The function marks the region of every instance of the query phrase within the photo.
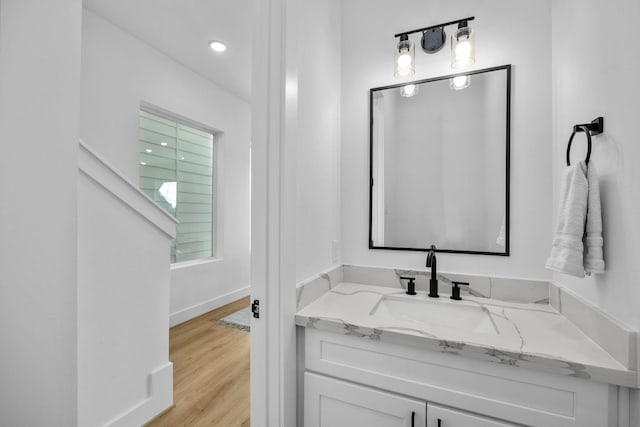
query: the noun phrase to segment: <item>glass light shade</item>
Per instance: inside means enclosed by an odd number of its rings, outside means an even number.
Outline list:
[[[463,27],[456,30],[452,36],[451,41],[452,68],[457,69],[464,68],[473,65],[475,62],[475,38],[473,29],[470,27]]]
[[[414,84],[409,84],[400,88],[400,95],[403,97],[411,97],[417,94],[418,92],[418,86]]]
[[[450,89],[457,90],[461,90],[466,88],[470,85],[471,77],[468,75],[462,75],[464,76],[459,76],[451,78],[449,83]]]
[[[415,47],[413,42],[409,40],[407,36],[402,36],[397,46],[395,56],[395,72],[394,74],[396,78],[410,76],[415,74]]]

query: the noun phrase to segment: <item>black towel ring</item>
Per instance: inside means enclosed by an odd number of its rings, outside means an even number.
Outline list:
[[[566,160],[567,166],[570,166],[570,156],[571,146],[574,136],[579,132],[584,132],[587,137],[587,141],[588,145],[586,159],[585,157],[585,162],[587,165],[590,159],[592,144],[591,133],[587,126],[579,125],[575,127],[574,126],[574,130],[569,138],[566,155]]]

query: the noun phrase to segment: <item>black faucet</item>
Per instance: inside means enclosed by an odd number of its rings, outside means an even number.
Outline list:
[[[431,247],[426,259],[426,267],[429,267],[431,271],[431,276],[429,288],[429,292],[428,296],[434,298],[439,298],[438,291],[437,268],[436,249],[435,245],[431,245]]]

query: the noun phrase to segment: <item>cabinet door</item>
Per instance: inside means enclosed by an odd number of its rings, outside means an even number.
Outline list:
[[[429,403],[427,406],[427,427],[514,427],[516,425],[491,419],[455,409],[446,408]]]
[[[352,427],[356,426],[369,427],[424,427],[426,423],[426,402],[412,399],[362,386],[310,373],[304,373],[304,422],[305,427]]]

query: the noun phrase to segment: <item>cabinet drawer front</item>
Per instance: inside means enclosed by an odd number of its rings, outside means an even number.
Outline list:
[[[579,427],[600,427],[613,425],[609,418],[609,406],[616,389],[604,384],[573,378],[553,375],[431,351],[305,328],[305,366],[307,370],[323,373],[339,378],[422,399],[439,404],[467,409],[471,412],[530,426]]]
[[[421,427],[426,425],[426,402],[388,393],[306,372],[304,378],[305,388],[305,427],[351,427],[355,426],[378,427]]]
[[[472,414],[454,409],[450,409],[428,403],[427,406],[427,427],[516,427],[515,425]]]

